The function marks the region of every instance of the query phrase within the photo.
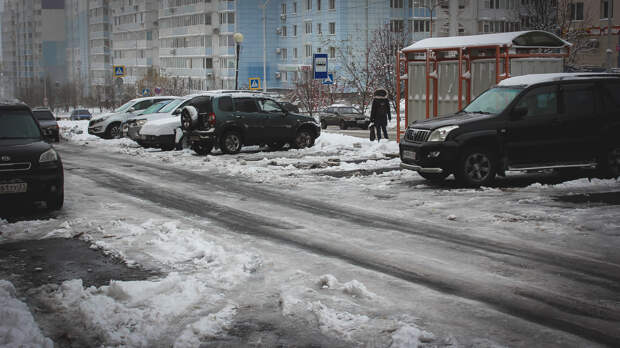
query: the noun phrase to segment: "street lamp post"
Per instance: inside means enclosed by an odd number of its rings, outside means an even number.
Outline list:
[[[238,32],[233,35],[234,40],[236,44],[236,64],[235,69],[236,67],[235,76],[235,90],[238,90],[238,83],[239,67],[240,49],[240,45],[243,41],[244,37],[241,33]]]
[[[267,92],[267,86],[266,65],[266,15],[265,11],[268,4],[270,0],[264,0],[264,4],[258,6],[262,8],[263,33],[263,79],[262,83],[263,87],[263,92]]]

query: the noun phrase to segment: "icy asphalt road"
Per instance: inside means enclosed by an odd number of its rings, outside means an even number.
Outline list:
[[[537,179],[519,178],[501,182],[497,189],[467,190],[429,186],[415,174],[394,175],[391,160],[374,168],[387,174],[346,178],[351,171],[362,173],[362,169],[331,165],[312,174],[300,175],[329,161],[328,155],[282,173],[252,172],[254,160],[265,156],[264,164],[279,169],[278,162],[298,158],[294,152],[245,153],[235,157],[218,155],[202,158],[186,153],[146,153],[134,150],[102,151],[101,147],[59,145],[65,165],[67,185],[67,206],[52,220],[28,227],[43,234],[53,230],[58,234],[77,235],[133,264],[163,272],[178,272],[187,277],[207,278],[215,290],[174,315],[175,320],[164,321],[164,332],[143,341],[151,326],[129,320],[103,324],[98,316],[112,315],[94,297],[103,295],[129,308],[148,307],[142,300],[132,306],[133,292],[101,288],[91,291],[71,283],[37,291],[28,302],[44,309],[35,315],[47,337],[69,334],[72,343],[141,346],[192,346],[196,341],[206,345],[329,346],[585,347],[620,344],[620,266],[617,206],[566,204],[553,198],[586,192],[595,194],[618,190],[617,181],[603,181],[591,184],[581,181],[549,187],[536,184]],[[202,246],[203,238],[239,255],[250,254],[242,261],[243,277],[231,270],[213,275],[219,257],[180,253],[181,245],[191,251],[191,243]],[[57,310],[74,291],[83,299],[71,303],[85,309],[92,300],[96,309]],[[228,323],[215,331],[199,325],[207,314]],[[132,334],[114,335],[111,331],[130,325]],[[188,327],[198,341],[187,340]],[[155,320],[145,315],[137,317],[146,322]],[[71,329],[57,323],[71,322]],[[161,228],[173,221],[174,228]]]

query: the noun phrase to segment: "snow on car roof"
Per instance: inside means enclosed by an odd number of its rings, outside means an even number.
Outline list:
[[[465,36],[443,37],[429,38],[421,40],[403,49],[403,52],[431,49],[452,48],[461,48],[484,46],[496,46],[535,47],[560,47],[572,46],[569,42],[565,41],[553,34],[545,31],[535,31],[523,31]]]
[[[501,81],[498,85],[501,86],[528,86],[541,83],[563,80],[597,78],[620,78],[620,75],[616,74],[609,74],[601,73],[597,74],[589,73],[548,73],[546,74],[534,74],[512,77]]]

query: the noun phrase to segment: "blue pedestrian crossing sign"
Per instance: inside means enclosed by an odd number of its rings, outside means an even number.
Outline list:
[[[329,85],[334,84],[334,80],[333,73],[328,73],[326,78],[324,79],[322,83],[326,85]]]
[[[145,87],[142,91],[142,95],[145,96],[151,95],[150,94],[150,89],[146,88]]]
[[[260,90],[261,88],[260,78],[249,78],[249,89],[252,90]]]
[[[125,66],[124,66],[117,65],[113,66],[114,73],[114,77],[123,77],[126,75],[126,71]]]

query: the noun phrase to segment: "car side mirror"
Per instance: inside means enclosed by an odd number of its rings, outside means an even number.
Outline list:
[[[172,114],[175,115],[180,115],[182,111],[181,109],[177,109],[175,110],[174,110]]]
[[[128,112],[133,113],[135,110],[134,106],[133,108],[132,106],[128,111]]]
[[[528,112],[528,111],[527,107],[517,107],[513,108],[510,115],[510,119],[515,120],[517,120],[523,118]]]

